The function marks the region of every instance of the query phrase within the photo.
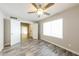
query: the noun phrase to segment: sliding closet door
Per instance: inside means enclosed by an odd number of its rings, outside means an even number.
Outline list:
[[[20,22],[17,20],[11,19],[11,45],[12,45],[16,44],[20,42]]]
[[[4,22],[3,19],[4,21],[3,17],[4,17],[2,13],[0,11],[0,52],[4,47]]]

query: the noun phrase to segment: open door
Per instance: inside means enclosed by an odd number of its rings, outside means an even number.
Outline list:
[[[29,38],[29,24],[25,23],[21,23],[21,40],[22,42],[26,42]]]
[[[33,24],[32,25],[32,30],[33,34],[32,32],[33,38],[33,39],[37,39],[38,41],[38,25],[39,24],[35,23]]]

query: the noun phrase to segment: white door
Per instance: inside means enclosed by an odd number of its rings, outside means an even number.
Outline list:
[[[20,22],[17,20],[11,19],[11,45],[12,45],[16,44],[20,42]]]
[[[4,47],[4,26],[3,17],[4,17],[2,13],[0,11],[0,52]]]
[[[38,25],[39,24],[35,23],[32,25],[32,29],[33,39],[38,39]]]

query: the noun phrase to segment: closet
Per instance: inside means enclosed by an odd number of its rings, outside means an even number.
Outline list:
[[[12,46],[20,42],[20,21],[19,21],[16,19],[5,19],[4,22],[4,31],[5,35],[3,36],[5,36],[4,40],[4,44],[5,48],[7,46]]]

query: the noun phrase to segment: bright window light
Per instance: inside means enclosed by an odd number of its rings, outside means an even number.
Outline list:
[[[45,35],[55,37],[63,39],[63,19],[59,19],[55,20],[43,23],[43,35]]]
[[[23,25],[22,34],[27,34],[28,32],[27,33],[28,28],[24,26]]]

